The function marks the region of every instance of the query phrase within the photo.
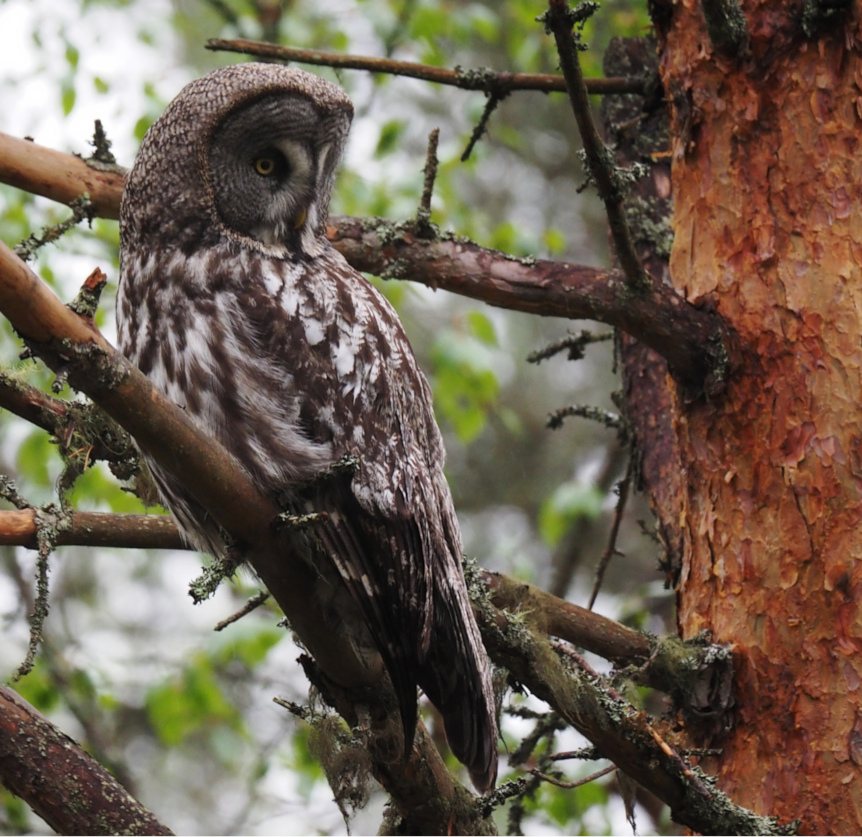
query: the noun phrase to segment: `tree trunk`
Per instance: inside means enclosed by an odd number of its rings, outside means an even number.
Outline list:
[[[862,563],[862,159],[859,148],[862,108],[862,58],[858,8],[808,25],[821,32],[810,39],[800,26],[801,3],[745,3],[746,32],[733,19],[734,3],[684,2],[653,5],[661,37],[660,69],[672,108],[674,231],[671,282],[689,301],[714,306],[736,333],[738,351],[726,391],[715,400],[678,401],[674,417],[681,453],[680,492],[659,498],[663,520],[677,519],[684,558],[678,587],[679,625],[684,638],[709,629],[717,641],[733,643],[737,665],[735,726],[722,738],[723,755],[715,763],[721,787],[738,803],[760,813],[801,820],[801,833],[859,833],[862,828],[862,708],[859,703],[862,674]],[[723,6],[735,30],[703,17],[715,4]]]

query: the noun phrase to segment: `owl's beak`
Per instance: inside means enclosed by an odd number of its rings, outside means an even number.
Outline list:
[[[307,211],[304,207],[297,216],[294,222],[294,228],[298,230],[302,227],[306,220],[307,216]]]

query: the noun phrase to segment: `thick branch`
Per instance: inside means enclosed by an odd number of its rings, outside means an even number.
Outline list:
[[[492,604],[513,613],[523,612],[534,626],[544,633],[564,639],[578,646],[622,665],[633,663],[644,664],[653,652],[652,644],[647,636],[614,621],[550,594],[535,586],[498,573],[483,572],[482,577],[489,587]]]
[[[361,56],[282,46],[269,43],[239,39],[233,40],[209,39],[205,48],[215,51],[225,51],[284,61],[403,76],[475,91],[481,90],[489,95],[504,96],[514,91],[566,92],[565,80],[558,75],[502,72],[485,68],[463,69],[449,69],[379,57]],[[633,93],[644,93],[644,78],[592,78],[585,81],[590,94]]]
[[[663,283],[652,283],[633,291],[618,271],[530,258],[519,259],[478,245],[459,237],[444,235],[429,242],[414,235],[410,227],[378,219],[331,217],[327,233],[334,245],[355,268],[387,278],[408,279],[473,298],[495,306],[539,315],[596,320],[615,326],[633,335],[667,358],[675,372],[687,381],[698,382],[719,366],[726,338],[719,318],[710,311],[695,308]]]
[[[50,149],[30,141],[20,139],[0,132],[0,181],[24,190],[68,205],[84,194],[88,195],[96,216],[115,219],[119,217],[119,205],[123,187],[123,175],[115,171],[101,169],[90,165],[79,157]]]
[[[546,316],[597,320],[617,327],[634,336],[663,356],[682,379],[692,383],[721,379],[728,354],[728,338],[718,317],[708,311],[695,308],[662,283],[652,282],[646,287],[628,288],[620,272],[539,259],[518,259],[448,234],[429,241],[413,234],[412,227],[384,220],[331,217],[327,233],[333,244],[355,268],[389,278],[407,279],[477,299],[496,306]],[[101,214],[116,218],[123,181],[120,175],[94,172],[83,160],[0,134],[0,180],[69,204],[83,189],[99,187],[98,197],[91,196]]]
[[[99,764],[75,742],[55,727],[11,689],[0,685],[0,779],[5,786],[24,801],[58,833],[89,835],[113,834],[168,835],[173,834],[135,799]]]
[[[639,683],[665,692],[686,715],[701,719],[719,717],[726,707],[733,671],[731,648],[707,642],[700,638],[684,641],[675,636],[657,637],[640,633],[608,618],[557,597],[534,586],[500,574],[485,572],[481,575],[489,588],[493,605],[512,614],[521,614],[532,627],[544,634],[560,638],[611,661],[618,667],[630,667],[627,673]]]

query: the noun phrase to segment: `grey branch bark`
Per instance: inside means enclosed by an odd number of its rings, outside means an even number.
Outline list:
[[[122,835],[169,835],[173,833],[126,791],[110,773],[11,689],[0,685],[0,782],[21,798],[58,833],[89,835],[117,834]]]

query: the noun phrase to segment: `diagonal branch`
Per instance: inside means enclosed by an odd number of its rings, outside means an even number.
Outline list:
[[[21,798],[59,834],[88,834],[166,835],[173,834],[125,790],[110,773],[11,689],[0,685],[0,782]]]
[[[378,57],[351,55],[276,45],[271,43],[239,39],[232,40],[209,39],[205,48],[214,51],[225,51],[263,58],[345,69],[351,69],[409,77],[472,91],[484,91],[487,95],[500,98],[514,91],[566,92],[565,80],[559,75],[503,72],[484,68],[463,69],[457,66],[454,70],[416,63]],[[643,78],[593,78],[585,81],[591,94],[643,93],[645,86]]]
[[[383,741],[375,750],[381,777],[386,777],[387,759],[404,750],[385,743],[400,735],[400,725],[388,691],[381,687],[383,668],[381,660],[362,659],[327,626],[337,623],[334,615],[326,610],[327,604],[308,594],[320,581],[315,571],[301,560],[293,559],[275,523],[279,510],[257,490],[247,473],[216,441],[200,433],[183,411],[158,392],[150,382],[109,345],[91,322],[70,310],[4,243],[0,242],[0,308],[33,351],[54,370],[67,369],[69,383],[94,401],[134,436],[140,447],[179,479],[245,551],[251,565],[289,618],[291,626],[323,671],[329,691],[351,696],[352,703],[366,708],[369,742]],[[386,787],[406,820],[421,800],[400,797],[402,786],[394,782]],[[434,788],[426,784],[422,804],[439,796],[439,810],[447,810],[446,799],[454,780]],[[430,751],[430,740],[419,737],[410,755],[411,764],[440,758]],[[480,825],[469,819],[458,826],[472,834]],[[359,721],[355,713],[346,719],[352,727]],[[440,832],[446,828],[445,822],[438,823]]]
[[[759,816],[734,804],[698,771],[689,767],[655,735],[646,713],[637,711],[583,671],[566,665],[546,640],[515,620],[493,609],[479,609],[479,624],[489,652],[498,664],[504,665],[518,682],[527,685],[532,693],[549,704],[558,714],[593,743],[601,757],[606,758],[669,805],[673,820],[703,834],[792,834],[794,825],[782,826],[773,818]]]
[[[430,240],[417,236],[412,226],[385,220],[332,217],[326,234],[335,246],[355,268],[387,278],[408,279],[473,298],[495,306],[546,316],[596,320],[618,327],[645,343],[667,359],[672,369],[682,380],[698,385],[706,379],[707,390],[724,378],[730,341],[721,319],[710,311],[693,306],[662,283],[652,281],[632,291],[618,271],[529,258],[516,258],[447,233]],[[68,204],[86,191],[100,216],[118,218],[123,177],[93,169],[82,159],[0,133],[0,181]]]

